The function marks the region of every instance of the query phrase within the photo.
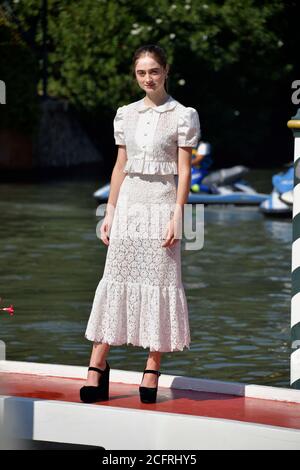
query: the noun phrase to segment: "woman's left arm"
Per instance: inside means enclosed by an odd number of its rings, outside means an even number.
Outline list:
[[[184,210],[184,206],[187,202],[190,190],[191,180],[191,163],[192,147],[178,147],[178,184],[177,191],[176,208]]]
[[[183,213],[184,206],[187,202],[191,183],[191,172],[192,152],[194,147],[198,146],[199,140],[201,135],[199,115],[195,108],[188,107],[184,109],[184,113],[180,115],[178,123],[178,134],[177,138],[178,152],[178,184],[176,206],[178,211],[181,207]]]
[[[161,245],[165,247],[174,245],[179,238],[182,238],[182,231],[184,211],[184,207],[187,202],[189,194],[191,182],[191,163],[192,149],[197,145],[201,135],[199,117],[197,111],[193,108],[187,107],[179,118],[178,125],[178,137],[177,141],[178,149],[178,179],[176,203],[173,216],[168,225],[165,242]]]
[[[178,147],[178,182],[176,203],[173,216],[168,225],[167,230],[166,237],[162,247],[172,247],[182,236],[182,231],[184,210],[184,206],[187,202],[189,194],[191,181],[191,163],[192,147]]]

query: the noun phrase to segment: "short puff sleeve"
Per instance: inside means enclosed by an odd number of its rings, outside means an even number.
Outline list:
[[[120,106],[117,110],[113,123],[115,144],[118,145],[126,145],[125,140],[123,124],[124,122],[124,114],[125,106]]]
[[[199,117],[198,113],[195,109],[187,106],[181,116],[179,116],[178,123],[178,147],[196,147],[200,139],[201,134]]]

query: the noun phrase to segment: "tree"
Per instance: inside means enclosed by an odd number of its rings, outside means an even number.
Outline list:
[[[166,49],[171,68],[169,92],[185,104],[197,108],[202,119],[205,136],[215,144],[216,154],[230,162],[240,158],[245,162],[251,164],[254,154],[265,155],[264,146],[266,135],[270,138],[270,132],[274,130],[274,122],[270,127],[270,119],[274,120],[274,96],[284,89],[283,98],[277,105],[277,119],[284,128],[289,110],[289,83],[295,78],[296,66],[286,45],[296,44],[295,32],[288,27],[297,7],[295,1],[271,0],[260,2],[253,0],[184,0],[171,2],[166,0],[154,0],[150,2],[143,0],[87,0],[80,2],[73,0],[48,0],[49,50],[49,96],[66,98],[76,109],[111,119],[113,111],[118,106],[139,98],[140,92],[132,75],[131,61],[134,52],[141,44],[158,43]],[[41,0],[10,2],[31,47],[39,51],[42,44],[41,26],[39,20]],[[277,146],[272,157],[282,158],[281,153],[286,143],[284,131],[281,148]]]

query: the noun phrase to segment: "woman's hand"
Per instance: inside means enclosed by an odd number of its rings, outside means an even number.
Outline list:
[[[164,243],[160,246],[165,247],[170,247],[176,244],[181,237],[182,229],[181,231],[182,225],[182,219],[180,214],[175,213],[174,215],[168,223],[166,232],[166,236],[164,238],[165,240]]]
[[[113,215],[109,214],[106,214],[103,220],[103,222],[100,229],[100,234],[101,234],[100,238],[103,242],[105,245],[109,245],[109,238],[112,224],[113,220]]]

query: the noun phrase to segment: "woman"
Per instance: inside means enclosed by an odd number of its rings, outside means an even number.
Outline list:
[[[161,352],[180,351],[185,347],[189,348],[190,337],[187,302],[181,278],[181,248],[177,229],[182,219],[183,209],[189,195],[191,167],[191,154],[200,137],[200,127],[198,113],[194,108],[186,107],[170,96],[165,89],[169,68],[164,51],[158,45],[145,45],[136,50],[133,60],[133,73],[139,86],[146,94],[142,99],[118,108],[114,121],[114,136],[118,151],[117,160],[112,173],[110,191],[106,212],[101,228],[101,239],[108,247],[103,276],[97,287],[85,335],[86,339],[94,341],[86,385],[80,389],[81,401],[92,402],[108,399],[110,366],[106,360],[110,345],[130,344],[149,348],[149,355],[139,390],[141,402],[154,403],[156,399],[161,356]],[[178,173],[178,188],[175,178]]]

